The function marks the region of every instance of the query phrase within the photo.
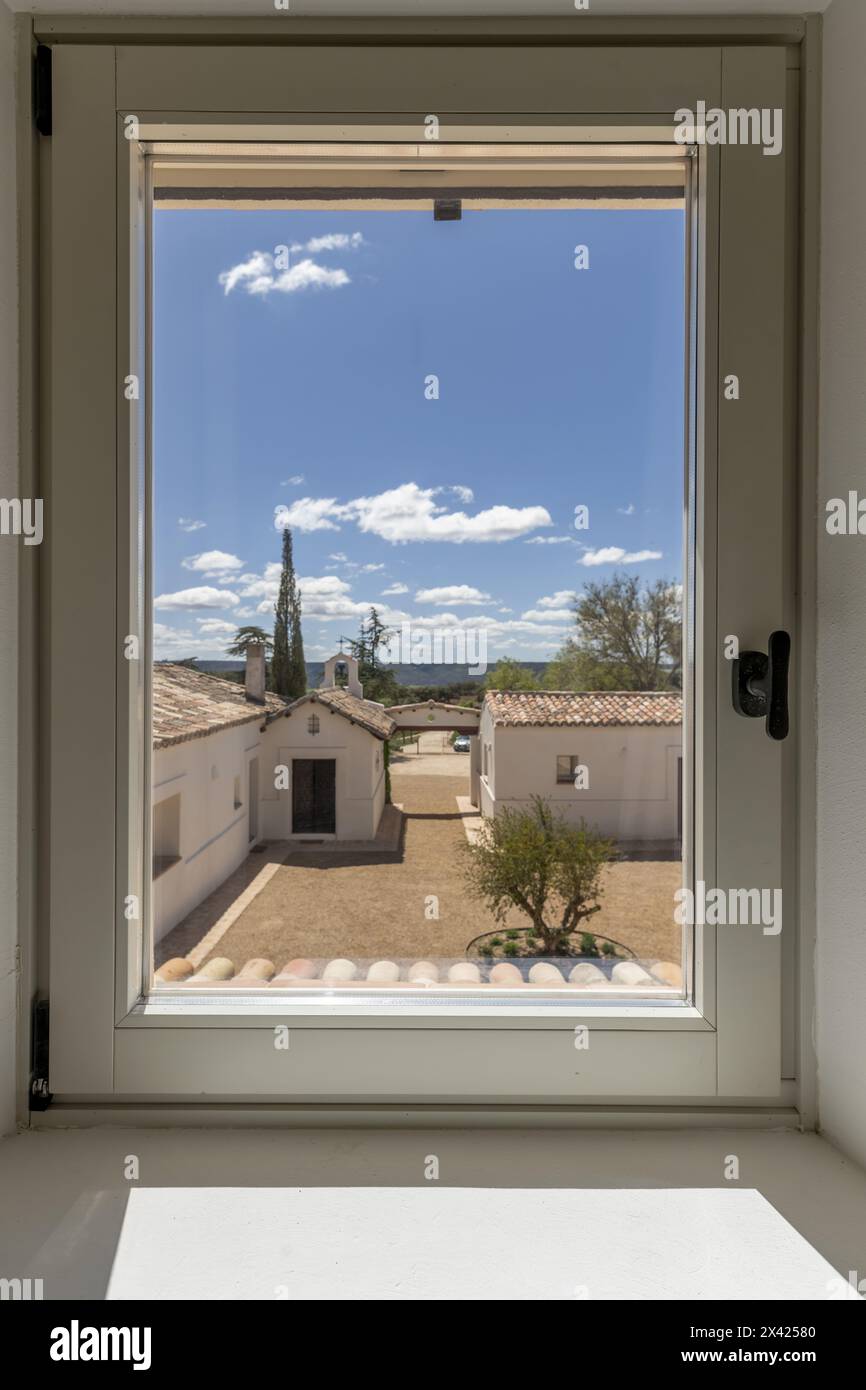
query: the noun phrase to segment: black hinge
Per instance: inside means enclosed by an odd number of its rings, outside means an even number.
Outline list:
[[[435,198],[433,204],[435,221],[462,220],[462,200],[457,198]]]
[[[49,46],[40,44],[37,47],[34,59],[34,83],[33,87],[34,105],[34,119],[37,131],[44,136],[50,136],[52,132],[52,51]]]
[[[29,1107],[31,1111],[44,1111],[49,1107],[52,1097],[49,1087],[49,1000],[38,1000],[33,1007],[31,1047],[31,1071]]]

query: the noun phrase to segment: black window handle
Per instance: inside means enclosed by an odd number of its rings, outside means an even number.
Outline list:
[[[788,704],[788,673],[791,644],[790,635],[781,629],[770,634],[767,654],[754,651],[741,652],[732,664],[732,691],[734,708],[738,714],[751,718],[765,717],[767,735],[777,741],[787,737],[789,729]]]

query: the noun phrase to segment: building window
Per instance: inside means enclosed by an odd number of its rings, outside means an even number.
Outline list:
[[[579,755],[558,755],[556,761],[556,781],[558,784],[573,783],[579,763]]]
[[[234,809],[237,810],[242,807],[241,784],[241,778],[239,774],[234,777]]]
[[[155,804],[153,811],[152,842],[153,877],[156,879],[180,861],[180,794],[178,793]]]
[[[320,722],[318,717],[316,714],[312,714],[308,719],[307,726],[309,734],[316,735],[320,732]]]

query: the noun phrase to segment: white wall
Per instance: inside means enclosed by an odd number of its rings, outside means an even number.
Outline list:
[[[10,1131],[15,1125],[15,1035],[16,1031],[17,859],[17,572],[19,539],[0,536],[0,1134]],[[14,52],[12,14],[0,0],[0,497],[18,496],[17,437],[17,294],[16,290]]]
[[[369,840],[375,836],[384,803],[384,770],[383,743],[358,725],[328,710],[324,705],[310,702],[288,718],[277,721],[280,747],[277,761],[290,767],[293,758],[320,758],[336,760],[336,839]],[[292,793],[290,788],[279,793],[278,803],[266,803],[266,834],[268,838],[288,839],[292,832]],[[308,719],[313,713],[318,716],[320,727],[318,735],[308,733]]]
[[[866,3],[862,0],[835,0],[825,18],[823,162],[821,384],[818,544],[818,797],[817,1044],[820,1124],[831,1139],[866,1165],[866,781],[866,537],[828,537],[821,516],[827,500],[857,488],[866,497],[866,219],[862,109],[866,53]]]
[[[273,784],[273,766],[276,762],[277,736],[273,724],[262,735],[258,721],[157,750],[153,758],[154,806],[180,793],[180,862],[166,870],[155,880],[153,894],[154,937],[157,942],[218,886],[243,862],[249,851],[248,765],[253,758],[259,759],[259,791]],[[241,809],[234,806],[234,777],[240,777]],[[258,820],[260,838],[263,818],[260,812]]]
[[[682,745],[680,729],[667,727],[555,728],[491,727],[490,715],[485,707],[481,727],[482,742],[493,742],[492,764],[481,804],[485,815],[505,807],[528,806],[531,795],[542,795],[556,812],[574,823],[582,818],[626,847],[672,847],[677,837],[677,761]],[[572,755],[587,769],[588,786],[580,790],[556,780],[557,755]]]

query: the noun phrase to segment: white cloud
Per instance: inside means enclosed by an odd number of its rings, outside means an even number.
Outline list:
[[[178,527],[185,532],[189,533],[206,528],[206,523],[200,520],[181,518],[178,519]]]
[[[394,543],[411,541],[482,542],[498,542],[516,538],[538,527],[552,524],[548,511],[541,507],[514,508],[507,506],[494,506],[471,516],[461,511],[451,512],[433,502],[434,490],[420,488],[416,483],[408,483],[372,497],[355,499],[347,509],[362,530]]]
[[[294,251],[304,249],[311,254],[336,250],[351,250],[358,249],[364,242],[363,236],[359,231],[350,235],[343,233],[331,233],[309,239],[303,247],[296,245],[290,248]]]
[[[394,583],[387,588],[382,592],[382,596],[394,596],[404,594],[409,592],[409,589],[407,585],[402,583]]]
[[[324,620],[342,619],[347,620],[366,616],[370,605],[350,598],[350,585],[334,574],[318,577],[299,577],[298,582],[304,619],[314,617]]]
[[[344,269],[338,268],[333,269],[319,265],[307,257],[286,269],[276,270],[273,255],[267,252],[255,251],[243,262],[220,274],[218,278],[227,296],[239,285],[245,287],[249,294],[264,297],[273,292],[290,294],[312,288],[338,288],[350,283],[350,278]]]
[[[544,622],[568,622],[573,619],[574,615],[570,609],[529,609],[522,614],[522,620]]]
[[[548,537],[537,536],[525,541],[526,544],[541,545],[576,544],[572,537],[565,536],[552,536]]]
[[[458,497],[459,500],[465,504],[471,503],[474,499],[474,495],[473,491],[470,487],[462,485],[452,485],[448,490]]]
[[[174,628],[167,624],[154,622],[152,628],[152,635],[155,648],[161,647],[164,652],[170,649],[176,649],[188,645],[196,640],[194,635],[190,630]]]
[[[202,634],[215,636],[224,635],[234,635],[237,630],[237,625],[233,623],[223,620],[214,618],[198,618],[199,632]]]
[[[316,499],[305,497],[288,506],[282,505],[275,508],[274,517],[274,526],[281,530],[288,526],[306,532],[325,530],[337,531],[341,528],[329,519],[329,515],[339,515],[339,510],[336,506],[336,499]]]
[[[200,586],[157,596],[154,600],[154,607],[163,610],[196,609],[217,609],[235,607],[239,602],[238,596],[232,592],[207,586]]]
[[[537,528],[553,524],[546,509],[539,506],[516,508],[498,505],[471,516],[462,511],[453,512],[433,501],[440,489],[424,489],[411,482],[370,497],[361,497],[341,505],[333,498],[304,498],[288,507],[282,506],[275,509],[275,525],[279,528],[289,525],[304,531],[339,529],[337,521],[352,520],[364,532],[394,543],[414,541],[467,542],[499,542],[518,538]]]
[[[208,658],[225,658],[226,636],[225,632],[207,631],[206,626],[203,622],[198,631],[193,632],[186,628],[176,628],[164,623],[155,622],[152,629],[153,637],[154,655],[159,660],[174,660],[191,657]],[[233,634],[236,628],[230,624],[225,624]]]
[[[188,557],[182,560],[182,568],[201,574],[207,578],[213,578],[225,583],[239,570],[243,569],[243,561],[232,554],[217,550],[213,550]]]
[[[504,620],[496,617],[475,615],[461,617],[446,611],[429,616],[411,618],[411,628],[420,630],[465,631],[486,632],[488,653],[515,645],[519,641],[520,649],[532,649],[541,652],[556,652],[571,631],[571,626],[549,620],[550,615],[546,615],[543,622],[522,618]]]
[[[415,601],[422,604],[433,603],[452,604],[460,606],[465,605],[478,605],[491,601],[491,595],[471,586],[462,584],[418,590],[415,595]]]
[[[633,552],[628,552],[620,547],[608,547],[596,550],[589,549],[580,557],[578,564],[587,567],[594,567],[602,565],[620,563],[629,564],[661,559],[663,553],[650,550],[644,550]]]
[[[305,481],[304,475],[293,475],[281,482],[280,486],[297,486],[302,485]]]
[[[551,595],[540,597],[537,601],[538,608],[551,609],[560,609],[574,603],[577,594],[572,590],[563,589],[558,591]]]
[[[630,503],[625,507],[616,509],[619,514],[627,516],[632,516],[636,510],[634,503]]]

